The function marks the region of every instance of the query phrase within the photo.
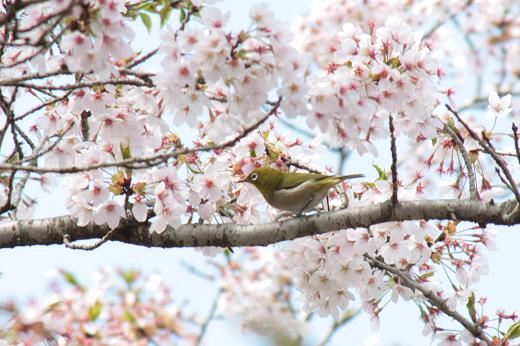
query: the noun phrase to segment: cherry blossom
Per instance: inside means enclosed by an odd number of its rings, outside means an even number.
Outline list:
[[[119,225],[120,219],[125,217],[125,212],[121,205],[112,201],[107,201],[99,206],[95,211],[93,217],[94,223],[99,225],[102,224],[107,223],[110,228],[113,229]]]
[[[488,109],[492,115],[496,117],[500,117],[508,115],[513,110],[510,106],[511,100],[511,94],[508,94],[500,98],[495,90],[489,96],[488,100],[489,104]]]

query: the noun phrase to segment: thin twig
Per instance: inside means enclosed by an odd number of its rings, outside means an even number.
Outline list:
[[[465,163],[468,175],[469,183],[470,199],[477,200],[477,183],[475,175],[474,168],[469,158],[469,156],[464,146],[462,141],[457,133],[447,125],[444,126],[444,131],[448,133],[453,140],[457,145],[463,159]]]
[[[144,55],[138,59],[134,60],[134,61],[125,67],[128,69],[130,69],[144,62],[150,58],[154,55],[159,51],[159,48],[155,48],[155,49]]]
[[[473,1],[474,0],[468,0],[463,6],[460,10],[456,11],[451,14],[446,18],[435,23],[435,24],[424,36],[424,38],[427,38],[433,34],[437,29],[441,27],[446,23],[454,19],[468,7],[470,6]]]
[[[29,115],[34,113],[46,107],[68,98],[73,92],[73,90],[69,91],[63,95],[57,98],[54,98],[39,105],[29,110],[22,114],[15,117],[16,121],[20,120],[28,116]]]
[[[361,310],[357,309],[358,310],[347,310],[339,320],[335,321],[334,322],[331,327],[327,334],[324,338],[318,345],[319,346],[324,346],[328,344],[331,340],[334,334],[345,324],[349,322],[354,318],[360,314]]]
[[[99,247],[103,244],[107,242],[117,229],[118,228],[114,228],[114,229],[109,230],[102,238],[91,244],[73,244],[70,240],[70,235],[68,234],[64,234],[63,237],[63,243],[67,248],[75,250],[83,250],[90,251],[95,249]]]
[[[512,175],[505,162],[496,152],[490,145],[489,140],[487,143],[476,133],[473,130],[460,116],[457,111],[453,110],[447,103],[446,106],[447,108],[457,119],[466,129],[472,138],[478,142],[485,152],[489,154],[500,168],[504,174],[518,203],[520,204],[520,193],[512,176]]]
[[[518,160],[518,161],[520,165],[520,150],[518,134],[518,129],[515,123],[512,124],[512,128],[514,139],[513,137],[515,148],[516,156]]]
[[[83,167],[76,166],[60,168],[45,168],[33,166],[16,165],[4,164],[0,164],[0,170],[16,170],[40,173],[57,173],[59,174],[83,172],[101,168],[120,167],[126,168],[139,169],[155,166],[161,163],[167,162],[169,159],[195,152],[204,152],[223,149],[234,145],[239,141],[257,128],[271,116],[276,114],[279,108],[282,98],[280,97],[271,110],[256,122],[250,126],[245,128],[242,132],[230,140],[219,144],[212,144],[205,146],[176,150],[172,152],[159,154],[147,157],[138,157],[112,162],[105,162]]]
[[[6,79],[0,79],[0,85],[11,85],[9,86],[17,85],[22,82],[30,80],[38,79],[42,79],[71,73],[64,68],[60,68],[54,71],[44,72],[39,72],[32,74],[28,74],[17,77],[10,78]]]
[[[496,166],[495,171],[501,181],[506,187],[507,188],[511,190],[512,188],[509,182],[503,177],[499,168],[497,167]]]
[[[497,154],[501,156],[516,157],[517,157],[517,155],[516,153],[512,153],[496,151]],[[486,153],[487,152],[482,149],[479,148],[473,149],[474,151]]]
[[[20,164],[24,162],[29,162],[34,161],[52,151],[60,142],[63,138],[74,125],[72,122],[67,128],[58,135],[56,140],[44,150],[41,150],[41,149],[45,143],[49,140],[48,136],[44,137],[41,141],[39,147],[40,145],[40,149],[35,150],[33,154],[29,157],[18,161],[13,164]]]
[[[154,87],[153,83],[147,82],[141,80],[131,79],[113,79],[111,80],[100,81],[84,82],[76,83],[72,84],[58,85],[41,85],[30,83],[25,82],[17,83],[12,83],[9,81],[3,81],[0,85],[5,86],[14,86],[33,89],[42,91],[47,90],[74,90],[78,89],[104,85],[129,85],[143,87]]]
[[[392,192],[391,201],[394,205],[398,203],[398,184],[397,161],[397,154],[396,143],[395,130],[393,122],[393,117],[391,114],[389,117],[389,127],[391,139],[391,149],[392,161],[391,165],[392,183]]]
[[[199,334],[194,344],[195,346],[199,346],[200,345],[205,334],[210,323],[214,317],[217,309],[219,300],[222,293],[222,289],[219,289],[214,299],[208,315],[201,326],[201,329]]]
[[[406,286],[414,291],[420,292],[428,302],[458,322],[469,332],[475,337],[483,341],[489,345],[491,345],[491,340],[483,331],[480,325],[476,323],[473,323],[458,312],[450,309],[446,302],[434,292],[411,278],[409,274],[397,268],[377,259],[365,254],[365,256],[371,264],[381,269],[397,278],[400,285]]]

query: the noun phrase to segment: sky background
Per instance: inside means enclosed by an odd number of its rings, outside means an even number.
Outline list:
[[[62,246],[39,246],[0,250],[0,300],[11,298],[22,300],[40,295],[45,292],[49,271],[54,268],[64,268],[76,274],[80,281],[88,284],[92,272],[103,266],[127,269],[139,269],[147,274],[159,273],[170,286],[177,302],[189,299],[193,308],[204,315],[208,309],[217,288],[189,273],[178,264],[182,261],[195,265],[203,266],[206,260],[202,255],[190,249],[152,249],[118,243],[109,243],[91,252],[69,250]],[[423,325],[419,320],[419,313],[414,303],[389,304],[381,314],[380,330],[373,330],[368,317],[362,314],[339,331],[329,345],[427,345],[431,342],[422,336]],[[520,231],[499,227],[496,242],[499,250],[488,254],[491,273],[483,278],[477,286],[477,295],[488,293],[488,313],[493,313],[493,308],[503,307],[509,310],[520,307],[518,303],[519,280],[517,273],[517,246],[520,242]],[[247,333],[240,334],[238,322],[218,322],[211,323],[204,345],[224,344],[228,345],[263,344],[262,339]],[[68,213],[63,204],[64,195],[60,193],[46,194],[34,190],[31,194],[38,196],[37,218],[61,215]],[[231,11],[230,29],[237,30],[248,27],[248,9],[259,1],[248,0],[234,1],[229,0],[219,4],[219,8]],[[389,167],[390,163],[384,142],[378,148],[381,154],[379,158],[361,158],[353,153],[346,165],[346,171],[352,173],[351,167],[356,167],[354,171],[365,173],[369,179],[374,176],[372,164],[375,160],[381,167]],[[311,0],[293,1],[266,1],[279,20],[288,21],[294,16],[306,14],[310,8]],[[136,33],[133,49],[141,49],[145,52],[159,46],[159,38],[155,29],[150,36],[140,22],[135,25]],[[319,341],[331,321],[325,318],[313,325],[311,332]],[[337,164],[337,157],[332,154],[324,155],[322,164]],[[174,14],[170,20],[177,20]]]

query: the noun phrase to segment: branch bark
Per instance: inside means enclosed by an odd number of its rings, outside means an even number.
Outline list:
[[[419,220],[454,220],[474,222],[480,224],[513,225],[520,223],[520,213],[512,213],[517,204],[514,199],[499,204],[469,200],[424,200],[422,201],[402,201],[394,205],[390,201],[374,205],[340,210],[256,225],[240,225],[231,223],[215,224],[185,224],[174,229],[169,227],[161,234],[149,234],[149,223],[139,223],[134,220],[124,220],[110,240],[148,247],[159,247],[163,248],[184,247],[218,246],[223,247],[263,246],[287,240],[350,228],[361,227],[392,221]],[[47,219],[23,221],[0,224],[0,248],[12,248],[22,246],[62,244],[65,233],[71,241],[102,238],[109,230],[108,226],[91,225],[86,227],[78,227],[75,219],[68,216]]]

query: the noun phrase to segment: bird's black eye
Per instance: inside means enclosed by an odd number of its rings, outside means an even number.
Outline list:
[[[252,173],[250,177],[251,181],[256,181],[258,179],[258,175],[255,171],[255,173]]]

